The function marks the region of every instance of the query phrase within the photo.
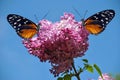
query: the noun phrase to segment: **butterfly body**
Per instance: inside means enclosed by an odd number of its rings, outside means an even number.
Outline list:
[[[97,35],[98,34],[105,30],[107,24],[113,19],[115,15],[115,11],[111,9],[107,9],[109,10],[104,10],[95,14],[91,16],[85,20],[83,22],[83,26],[85,26],[85,28],[89,33]]]
[[[21,37],[25,39],[30,39],[31,38],[38,32],[39,26],[38,26],[33,22],[30,20],[19,15],[13,14],[9,14],[7,17],[7,19],[10,24],[15,30],[17,34]]]

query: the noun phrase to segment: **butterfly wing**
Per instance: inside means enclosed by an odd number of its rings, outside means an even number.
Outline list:
[[[9,14],[7,17],[7,19],[10,24],[16,31],[19,36],[25,39],[27,39],[31,38],[37,33],[38,29],[37,25],[30,20],[19,15],[13,14]]]
[[[107,24],[113,19],[115,15],[115,11],[110,9],[109,10],[105,10],[97,13],[88,18],[84,21],[84,25],[86,29],[87,30],[92,34],[98,34],[102,32],[103,30],[104,32],[104,28],[105,29]]]

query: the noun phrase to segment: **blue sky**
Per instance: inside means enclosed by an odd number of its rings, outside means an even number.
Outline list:
[[[116,13],[115,17],[107,26],[106,30],[99,35],[98,36],[90,35],[89,38],[89,43],[90,45],[88,50],[83,58],[87,58],[91,64],[95,63],[101,67],[102,72],[106,72],[114,74],[119,73],[120,73],[120,61],[119,63],[120,51],[119,47],[120,43],[120,36],[119,38],[120,30],[120,4],[119,6],[120,0],[69,0],[0,0],[0,80],[56,80],[53,75],[48,71],[51,67],[49,63],[41,63],[38,58],[31,55],[27,52],[27,50],[22,43],[21,38],[16,34],[14,30],[9,24],[6,19],[6,16],[11,13],[18,14],[23,16],[31,20],[36,23],[38,22],[35,18],[34,14],[35,15],[37,16],[39,20],[49,11],[49,13],[46,18],[46,19],[50,20],[54,22],[60,20],[60,16],[62,16],[64,12],[70,12],[74,14],[77,21],[81,20],[81,19],[84,15],[85,11],[88,10],[87,15],[84,17],[86,18],[92,15],[97,12],[107,9],[114,9]],[[87,72],[84,72],[81,76],[82,80],[87,80],[87,78],[92,78],[97,79],[98,75],[96,72],[92,74]],[[77,58],[75,61],[76,66],[80,66],[81,64],[81,58]],[[74,7],[78,10],[81,15],[80,17],[75,11],[74,11],[72,7]],[[75,78],[72,80],[76,80]]]

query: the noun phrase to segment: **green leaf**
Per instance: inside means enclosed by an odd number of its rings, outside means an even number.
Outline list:
[[[61,76],[66,75],[64,74],[68,74],[68,71],[66,71],[62,73]]]
[[[71,80],[71,76],[68,74],[64,76],[63,79],[66,80]]]
[[[64,80],[62,79],[64,78],[61,77],[57,78],[57,80]]]
[[[78,70],[81,72],[83,72],[83,69],[81,68]]]
[[[115,80],[120,80],[120,74],[118,74],[115,76]]]
[[[86,66],[86,70],[92,73],[93,73],[94,70],[93,67],[94,66],[88,65]]]
[[[88,63],[88,60],[86,59],[82,59],[83,62]]]
[[[102,73],[99,67],[95,64],[93,65],[96,70],[103,80],[103,78]]]

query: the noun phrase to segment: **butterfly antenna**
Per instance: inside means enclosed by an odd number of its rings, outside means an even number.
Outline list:
[[[43,19],[48,15],[49,11],[42,17],[41,21]],[[34,16],[37,21],[38,23],[39,21],[39,20],[37,16],[35,14]]]
[[[41,18],[43,19],[48,15],[49,11]]]
[[[88,11],[88,10],[86,10],[84,14],[83,18],[84,20],[86,15]]]
[[[38,23],[38,21],[39,21],[37,16],[35,14],[34,16]]]
[[[77,14],[81,17],[80,13],[79,12],[76,8],[72,7]]]
[[[48,15],[49,11],[42,17],[41,21],[43,19]],[[36,20],[38,21],[36,22],[39,22],[38,17],[35,15],[34,15]],[[38,31],[40,28],[41,24],[40,23],[36,24],[38,25]]]

